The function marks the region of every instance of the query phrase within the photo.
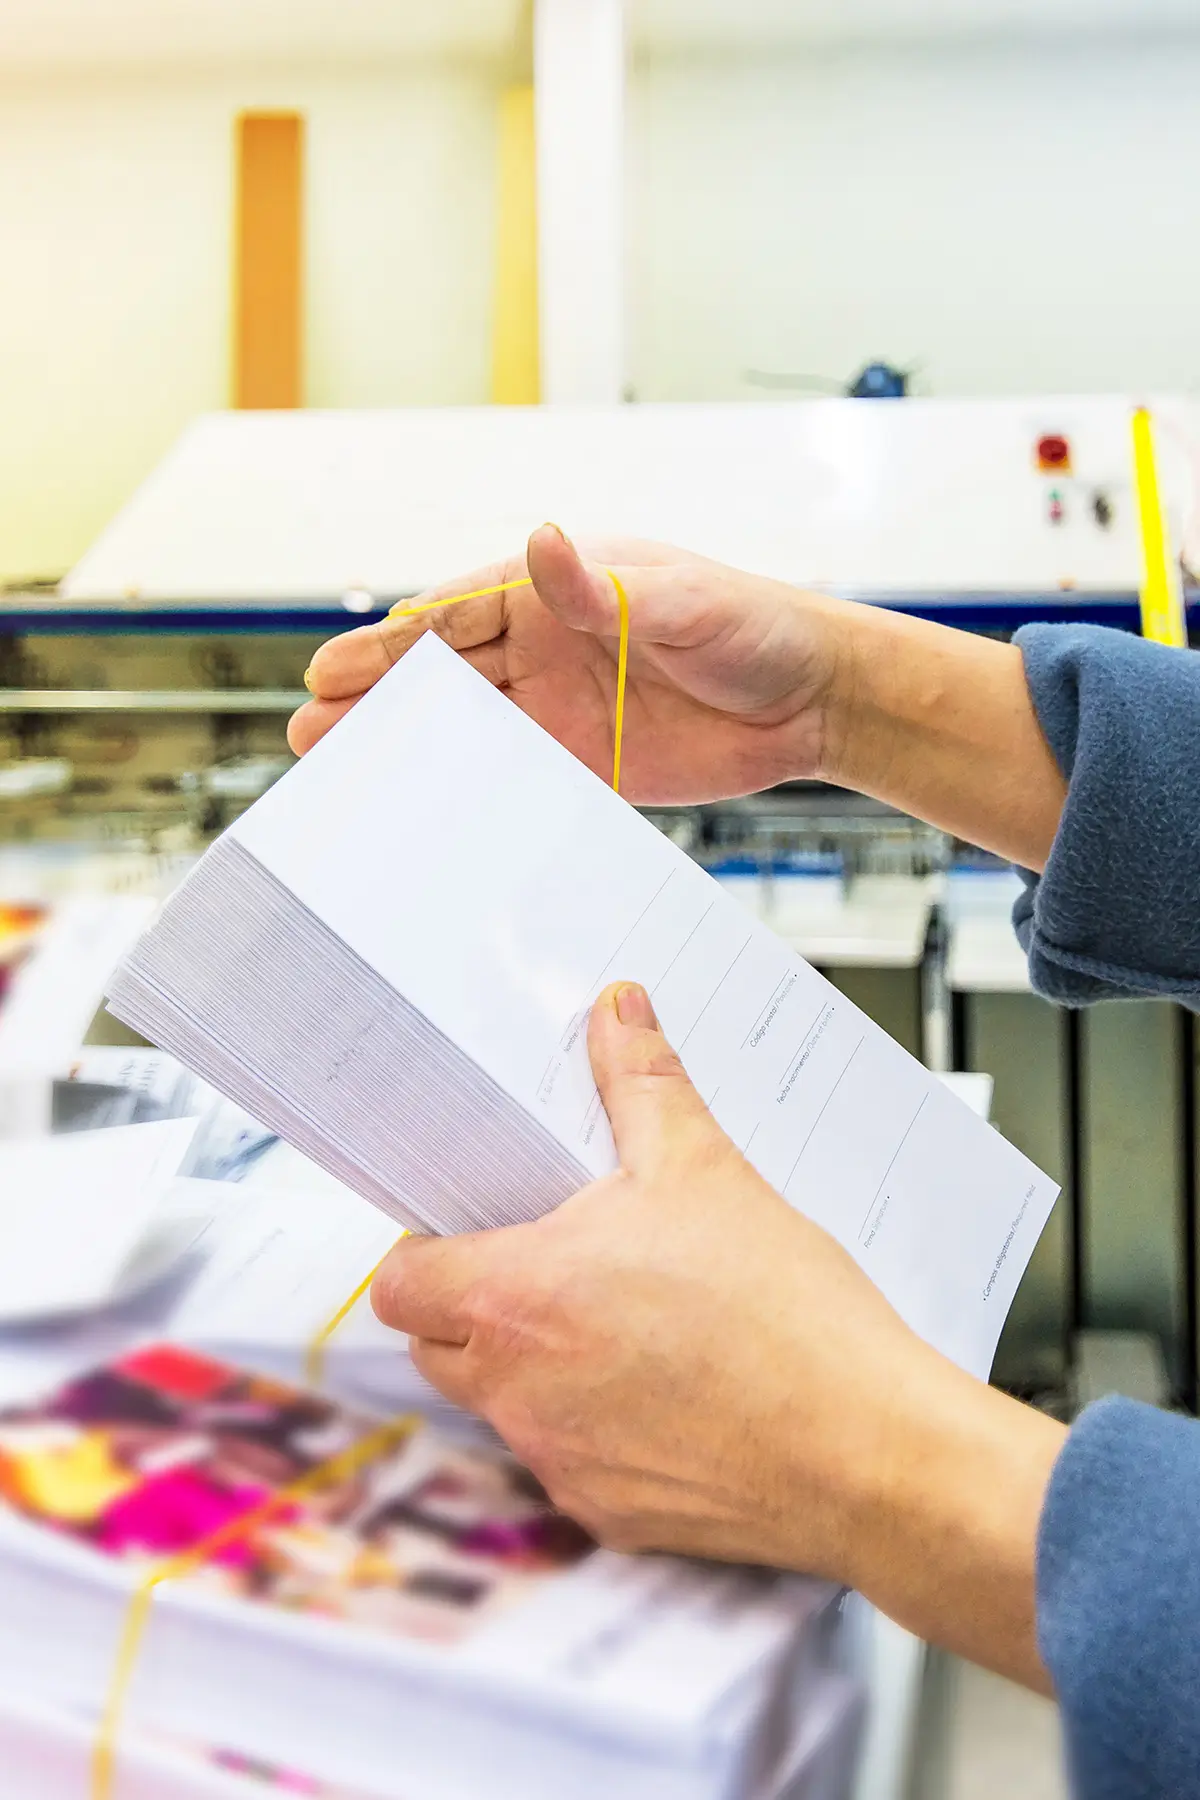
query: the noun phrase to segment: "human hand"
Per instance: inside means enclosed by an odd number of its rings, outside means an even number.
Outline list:
[[[414,617],[396,616],[343,634],[318,649],[306,678],[314,698],[293,716],[288,739],[298,755],[309,749],[428,628],[436,632],[591,768],[607,777],[611,765],[619,603],[606,569],[614,568],[629,596],[631,630],[622,790],[635,803],[695,802],[753,792],[781,780],[821,771],[824,702],[838,659],[839,604],[666,546],[619,539],[596,541],[581,556],[556,527],[544,526],[532,535],[526,553],[437,588],[414,605],[530,576],[534,584]]]
[[[609,989],[594,1006],[588,1033],[594,1071],[611,1120],[622,1168],[531,1225],[449,1239],[407,1239],[393,1250],[376,1279],[372,1300],[383,1321],[412,1335],[415,1364],[451,1400],[487,1418],[538,1477],[555,1503],[610,1547],[663,1550],[796,1568],[854,1584],[916,1629],[1025,1680],[1043,1682],[1033,1631],[1033,1564],[1037,1517],[1061,1430],[961,1373],[913,1335],[837,1242],[775,1194],[718,1128],[658,1028],[643,989]]]
[[[844,1493],[832,1470],[870,1463],[876,1447],[875,1358],[846,1353],[864,1342],[892,1364],[927,1353],[838,1245],[773,1191],[718,1128],[655,1023],[644,989],[610,989],[593,1007],[588,1043],[623,1167],[531,1225],[447,1239],[405,1239],[375,1278],[374,1303],[382,1320],[413,1334],[416,1366],[450,1399],[488,1418],[562,1508],[610,1546],[683,1550],[730,1559],[795,1563],[830,1573],[838,1561]],[[809,1448],[796,1460],[797,1437]]]

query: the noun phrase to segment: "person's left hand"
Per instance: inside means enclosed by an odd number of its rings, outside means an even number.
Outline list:
[[[773,1191],[720,1131],[659,1030],[644,989],[609,989],[593,1007],[589,1039],[594,1068],[623,1166],[532,1225],[447,1239],[408,1239],[396,1247],[375,1280],[373,1303],[383,1322],[413,1334],[416,1366],[449,1398],[490,1421],[560,1507],[610,1547],[674,1550],[844,1575],[853,1514],[895,1452],[890,1431],[894,1397],[907,1386],[955,1372],[912,1334],[840,1246]]]

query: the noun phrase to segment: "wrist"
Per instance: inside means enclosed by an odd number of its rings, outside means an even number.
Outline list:
[[[878,799],[1032,870],[1044,868],[1061,814],[1067,787],[1037,720],[1018,648],[967,631],[930,623],[875,605],[843,603],[830,621],[829,675],[822,707],[820,776]]]
[[[897,759],[907,741],[927,731],[930,717],[936,718],[937,683],[930,679],[931,643],[912,643],[914,626],[919,637],[930,630],[939,638],[942,630],[875,604],[843,602],[827,618],[829,676],[822,713],[820,778],[870,794],[896,776]]]
[[[918,1635],[1035,1688],[1049,1689],[1036,1644],[1036,1561],[1038,1529],[1047,1486],[1067,1431],[1060,1424],[969,1376],[922,1346],[923,1357],[892,1389],[878,1463],[849,1514],[845,1577],[884,1611]]]

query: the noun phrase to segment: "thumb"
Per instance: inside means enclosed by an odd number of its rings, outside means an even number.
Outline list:
[[[646,990],[637,984],[617,984],[606,989],[592,1006],[588,1034],[589,1053],[599,1092],[609,1118],[622,1167],[642,1173],[662,1160],[681,1139],[692,1139],[697,1132],[717,1129],[676,1054],[663,1035]]]
[[[688,644],[695,638],[698,598],[680,572],[677,554],[674,563],[665,559],[675,554],[661,547],[643,546],[652,560],[621,564],[614,568],[585,559],[557,524],[545,524],[532,533],[527,545],[526,564],[538,598],[565,627],[603,637],[617,638],[620,627],[620,609],[613,576],[618,574],[629,603],[631,639],[670,645]],[[692,571],[693,583],[700,578]]]
[[[471,1337],[471,1297],[476,1285],[492,1264],[501,1232],[481,1232],[444,1238],[406,1235],[398,1241],[377,1268],[372,1281],[371,1304],[382,1324],[415,1337],[462,1345]]]
[[[620,622],[617,595],[606,569],[585,563],[574,545],[557,525],[546,524],[534,531],[527,544],[527,565],[535,590],[545,606],[563,625],[599,636],[617,636]]]

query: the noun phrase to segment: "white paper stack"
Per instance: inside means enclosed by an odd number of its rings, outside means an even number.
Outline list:
[[[0,1318],[0,1406],[52,1388],[78,1371],[113,1360],[145,1341],[172,1341],[300,1384],[308,1379],[309,1350],[317,1333],[378,1263],[395,1238],[395,1225],[376,1209],[311,1165],[292,1169],[292,1179],[278,1186],[262,1181],[257,1166],[243,1183],[177,1177],[167,1185],[116,1284],[96,1286],[88,1304],[65,1310],[60,1289],[51,1291],[49,1310]],[[364,1295],[322,1350],[321,1390],[354,1406],[394,1416],[418,1411],[447,1436],[496,1444],[491,1430],[444,1399],[416,1372],[405,1337],[380,1324]],[[96,1225],[120,1235],[143,1200],[131,1183],[137,1171],[127,1158],[112,1159],[126,1133],[106,1132],[96,1158],[77,1140],[65,1140],[83,1159],[70,1164],[81,1207],[113,1191],[112,1174],[119,1173],[131,1191],[117,1195],[113,1217]],[[41,1280],[56,1266],[53,1232],[38,1249]]]
[[[313,751],[210,848],[115,977],[110,1007],[395,1220],[424,1231],[454,1232],[536,1217],[615,1165],[614,1146],[586,1057],[586,1017],[594,998],[610,980],[638,980],[649,988],[665,1031],[719,1122],[772,1184],[844,1243],[912,1326],[967,1368],[986,1373],[1006,1311],[1055,1196],[1055,1186],[642,818],[437,639],[427,634]]]
[[[193,1167],[197,1144],[220,1148],[206,1118],[184,1122],[0,1139],[0,1400],[51,1383],[73,1369],[116,1353],[149,1334],[202,1347],[298,1381],[305,1378],[313,1339],[395,1243],[396,1227],[384,1214],[276,1139],[232,1180],[170,1176],[180,1156]],[[378,1322],[365,1295],[322,1350],[322,1384],[346,1399],[397,1412],[418,1409],[461,1433],[467,1421],[416,1375],[405,1338]],[[155,1092],[169,1099],[174,1083],[161,1052],[110,1052],[102,1049],[85,1057],[122,1058],[104,1072],[135,1078],[137,1089],[69,1082],[41,1085],[147,1103]],[[11,1284],[11,1311],[4,1301],[4,1258],[11,1253],[36,1277]],[[146,1182],[148,1152],[164,1139],[175,1147],[152,1187]],[[0,1117],[7,1085],[0,1083]],[[237,1111],[221,1100],[221,1113]]]
[[[837,1611],[835,1590],[799,1577],[597,1552],[568,1522],[548,1516],[537,1489],[498,1447],[454,1442],[423,1425],[397,1447],[309,1500],[295,1501],[195,1572],[157,1591],[123,1721],[133,1750],[163,1739],[218,1747],[370,1800],[611,1800],[771,1800],[823,1747],[844,1734],[859,1691],[836,1677]],[[176,1346],[151,1343],[0,1412],[0,1693],[36,1711],[95,1721],[109,1690],[122,1626],[138,1576],[166,1553],[204,1540],[227,1511],[247,1510],[374,1428],[373,1418]]]
[[[308,1800],[379,1800],[362,1789],[335,1788],[293,1768],[282,1769],[223,1751],[191,1746],[149,1734],[129,1732],[124,1735],[115,1800],[270,1800],[270,1796],[304,1796]],[[0,1696],[0,1763],[6,1778],[5,1800],[87,1800],[97,1721],[74,1710],[26,1700],[12,1693]],[[778,1775],[754,1800],[847,1800],[851,1788],[864,1701],[858,1683],[832,1672],[816,1681],[793,1747]],[[423,1788],[408,1786],[405,1800],[442,1800],[436,1777]],[[554,1800],[571,1800],[563,1791]]]
[[[162,1253],[156,1225],[161,1219],[163,1201],[195,1134],[195,1121],[174,1120],[0,1143],[0,1327],[65,1318],[111,1304],[162,1271]]]
[[[238,1758],[141,1733],[126,1733],[113,1800],[273,1800],[304,1796],[304,1800],[374,1800],[373,1796],[330,1787],[290,1770],[274,1772],[266,1765],[249,1766]],[[98,1720],[75,1709],[11,1693],[0,1695],[0,1764],[6,1776],[5,1800],[87,1800],[93,1788],[92,1765]]]
[[[198,1179],[238,1183],[262,1166],[270,1153],[280,1147],[278,1136],[165,1053],[141,1047],[86,1046],[81,1048],[72,1059],[67,1080],[56,1085],[56,1113],[66,1111],[70,1089],[79,1084],[119,1089],[133,1096],[137,1120],[192,1117],[198,1121],[197,1133],[183,1172]]]

